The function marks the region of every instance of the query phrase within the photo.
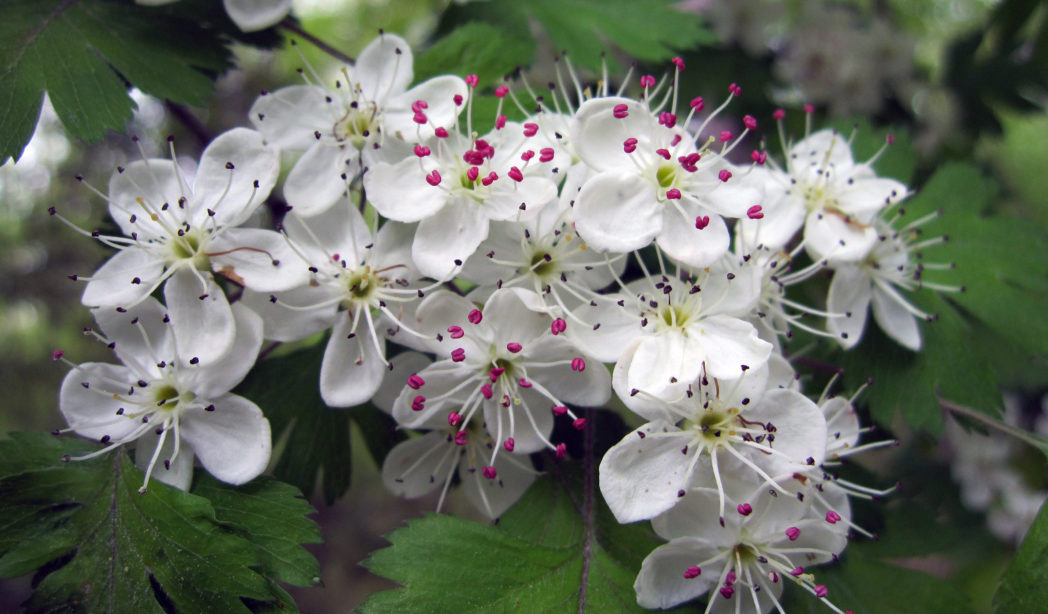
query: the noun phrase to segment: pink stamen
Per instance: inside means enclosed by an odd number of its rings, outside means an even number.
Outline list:
[[[686,579],[692,579],[697,577],[701,575],[701,571],[700,567],[696,566],[689,566],[686,570],[682,576]]]
[[[484,384],[481,388],[481,392],[485,399],[490,400],[493,396],[493,390],[489,384]]]
[[[801,532],[799,528],[795,527],[790,527],[785,531],[785,535],[786,535],[790,541],[794,541],[800,536]]]
[[[455,441],[456,445],[462,446],[466,445],[467,441],[467,431],[463,430],[464,431],[458,431],[455,436]]]
[[[695,226],[697,230],[702,230],[708,226],[710,222],[709,216],[697,216],[695,222]]]
[[[828,594],[828,588],[824,585],[816,585],[814,588],[814,593],[816,597],[821,598],[825,598]]]
[[[504,115],[500,115],[496,118],[495,125],[495,130],[502,130],[505,126],[507,121],[507,117],[503,114]]]
[[[417,390],[424,386],[425,382],[423,378],[416,374],[412,374],[407,380],[407,384],[411,389]]]
[[[720,587],[719,592],[724,599],[731,599],[735,591],[732,586],[725,586],[721,588]]]
[[[426,181],[432,186],[438,186],[441,182],[441,176],[437,170],[434,170],[426,176]]]
[[[729,91],[732,95],[737,97],[741,95],[742,88],[735,83],[731,83],[729,86]]]
[[[529,161],[530,159],[534,157],[535,153],[533,150],[525,150],[521,155],[521,159],[525,162]]]
[[[890,145],[894,144],[895,140],[894,134],[889,133],[886,137],[886,143]]]
[[[730,141],[733,137],[732,132],[725,130],[720,133],[719,138],[720,142],[725,142]]]
[[[437,138],[448,138],[449,134],[447,130],[443,127],[436,128],[434,133]]]
[[[750,207],[747,211],[747,215],[749,219],[761,219],[765,216],[760,205],[755,205]]]
[[[628,117],[628,106],[625,104],[618,104],[613,107],[613,116],[618,119],[622,119]]]
[[[739,514],[743,516],[747,516],[751,514],[753,510],[752,511],[752,506],[748,503],[742,503],[737,506],[737,510]]]
[[[416,145],[414,148],[414,152],[417,157],[425,157],[430,155],[431,151],[429,147],[422,145]]]
[[[411,106],[412,111],[416,113],[421,113],[428,108],[428,103],[424,100],[419,99],[415,101]]]
[[[642,88],[647,89],[654,86],[656,82],[654,75],[645,75],[639,78],[639,83]]]
[[[526,137],[531,137],[538,133],[539,126],[534,123],[524,123],[523,126],[523,132]]]
[[[465,352],[463,348],[457,348],[451,352],[451,357],[454,362],[461,362],[465,360]]]
[[[456,106],[461,106],[463,102],[463,96],[459,94],[455,94],[453,97],[453,100]]]
[[[502,375],[505,371],[505,368],[501,367],[495,367],[489,370],[489,378],[491,382],[497,381],[498,377]]]
[[[562,443],[556,445],[555,456],[557,460],[563,460],[566,456],[566,444]]]
[[[623,144],[624,151],[628,154],[632,153],[636,150],[638,142],[637,138],[630,137],[625,140]]]
[[[449,333],[452,339],[458,339],[464,336],[464,332],[462,328],[456,325],[454,325],[447,328],[447,332]]]
[[[471,166],[467,171],[467,177],[469,181],[474,182],[478,179],[479,175],[479,168],[475,166]]]
[[[663,158],[667,160],[671,160],[671,155],[669,151],[664,148],[660,148],[655,151],[656,154]]]
[[[500,98],[504,98],[508,94],[509,90],[508,86],[502,85],[495,89],[494,93],[495,97]]]
[[[685,64],[684,60],[680,57],[674,57],[671,61],[676,67],[679,72],[683,72],[685,69]]]
[[[718,177],[722,182],[726,182],[732,177],[732,173],[725,168],[718,173]]]
[[[840,515],[834,510],[829,510],[826,514],[825,518],[827,522],[831,524],[835,524],[842,519]]]
[[[511,342],[506,345],[508,351],[512,353],[519,353],[522,349],[522,344],[515,342]]]
[[[463,416],[453,411],[448,414],[448,421],[449,425],[453,427],[457,427],[461,424],[463,420]]]
[[[664,125],[668,128],[672,128],[676,125],[677,115],[667,112],[660,112],[658,120],[660,125]]]
[[[428,123],[428,118],[424,113],[420,112],[416,112],[413,116],[413,121],[418,124],[422,125]]]
[[[503,444],[504,449],[508,452],[512,452],[515,447],[515,440],[512,438],[507,438]]]
[[[476,87],[479,81],[478,75],[474,74],[470,74],[465,77],[466,84],[472,88]]]
[[[523,175],[519,168],[515,166],[512,166],[507,175],[512,179],[517,182],[523,182]]]
[[[773,119],[777,121],[781,121],[785,118],[786,114],[785,110],[779,108],[774,111],[772,115]]]
[[[766,162],[767,156],[766,152],[759,152],[758,150],[754,150],[751,154],[751,160],[757,164],[762,165]]]
[[[556,318],[551,324],[551,333],[554,335],[558,335],[566,330],[566,321],[561,318]]]
[[[498,175],[493,170],[489,175],[481,180],[481,182],[484,186],[488,186],[496,180],[498,179]]]
[[[675,188],[672,188],[666,192],[666,199],[679,200],[682,196],[680,190]]]
[[[753,116],[749,115],[745,115],[743,119],[744,126],[749,130],[755,130],[757,126],[757,120]]]
[[[549,162],[554,159],[555,153],[554,148],[541,148],[540,151],[540,156],[539,160],[544,163]]]
[[[573,359],[572,358],[571,367],[573,371],[581,372],[585,370],[586,366],[585,360],[581,357],[577,357]]]
[[[482,321],[483,317],[482,312],[478,309],[472,309],[467,316],[468,321],[474,325],[478,324]]]
[[[577,430],[583,430],[586,425],[586,418],[578,418],[573,421],[573,427]]]
[[[556,417],[562,416],[566,414],[569,409],[565,406],[553,406],[552,411]]]
[[[703,110],[704,106],[704,99],[700,96],[692,99],[689,104],[692,109],[697,112]]]
[[[804,113],[811,114],[814,112],[815,108],[813,104],[808,103],[803,106]]]
[[[55,350],[52,354],[52,359],[53,361],[57,361],[61,359],[64,355],[64,352],[60,350]]]
[[[411,408],[415,411],[420,411],[424,409],[425,397],[421,395],[418,395],[414,397]]]
[[[799,566],[790,571],[790,574],[796,577],[802,575],[804,572],[803,568]]]
[[[530,388],[532,387],[532,383],[526,379],[522,377],[518,381],[519,386],[523,388]]]

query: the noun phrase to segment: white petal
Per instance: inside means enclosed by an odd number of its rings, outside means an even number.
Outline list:
[[[212,476],[224,482],[236,485],[248,482],[263,472],[269,462],[271,451],[271,436],[269,423],[255,403],[237,395],[228,394],[211,400],[216,408],[212,411],[194,410],[183,415],[180,426],[183,439],[189,443],[204,467]]]
[[[639,155],[639,152],[652,149],[650,142],[651,136],[657,126],[650,113],[640,102],[628,98],[610,97],[593,98],[582,104],[575,115],[576,129],[569,139],[579,156],[587,165],[598,171],[619,170],[633,171],[634,166],[630,159],[630,155]],[[624,150],[624,141],[628,138],[638,138],[638,152],[627,154]],[[622,119],[614,117],[614,108],[620,105],[626,105],[628,115]]]
[[[230,350],[220,361],[204,368],[194,365],[187,365],[192,377],[186,384],[196,395],[208,398],[213,398],[226,393],[243,380],[255,363],[262,343],[263,323],[261,317],[240,302],[231,306],[234,317],[236,334]]]
[[[826,434],[826,422],[821,410],[808,398],[794,391],[782,389],[775,389],[767,392],[757,406],[745,412],[745,419],[772,424],[776,427],[775,440],[769,446],[777,452],[771,456],[760,454],[760,460],[772,469],[772,475],[783,475],[810,466],[820,466],[825,458]]]
[[[317,142],[315,132],[328,133],[343,111],[341,104],[335,109],[335,103],[326,103],[327,92],[323,88],[307,85],[297,85],[283,88],[260,96],[252,106],[249,112],[249,118],[257,130],[262,133],[268,143],[287,151],[304,151]]]
[[[611,377],[606,367],[596,359],[584,355],[562,336],[556,337],[548,336],[538,341],[528,352],[528,360],[536,362],[548,362],[560,360],[569,360],[578,356],[585,360],[586,368],[582,371],[574,371],[567,364],[551,367],[528,366],[528,376],[539,382],[563,402],[578,406],[597,407],[604,405],[610,397]]]
[[[638,315],[611,303],[601,303],[595,307],[585,304],[573,310],[580,320],[601,325],[596,329],[570,320],[566,333],[586,354],[591,355],[603,362],[614,362],[619,361],[627,347],[641,332]],[[635,298],[631,296],[620,295],[623,301],[634,302]]]
[[[176,207],[180,199],[192,197],[187,187],[179,183],[181,171],[172,160],[158,159],[132,161],[126,168],[113,174],[109,183],[109,213],[127,237],[136,232],[140,238],[145,239],[168,236],[171,220],[170,213],[161,218],[169,224],[166,229],[159,221],[151,219],[151,214],[159,214],[164,204]]]
[[[394,34],[383,33],[366,46],[358,57],[355,67],[355,77],[365,97],[381,104],[390,97],[404,92],[413,79],[413,56],[411,48],[403,38]]]
[[[437,362],[417,374],[426,382],[421,388],[416,390],[405,386],[394,403],[392,411],[393,416],[402,427],[411,428],[445,428],[448,424],[448,411],[461,411],[461,406],[470,392],[479,387],[479,383],[469,383],[456,394],[447,394],[453,389],[457,387],[472,375],[468,369],[454,370],[448,367],[453,364],[450,360]],[[422,396],[427,399],[424,403],[424,409],[417,411],[411,407],[415,396]]]
[[[288,203],[299,216],[312,216],[322,213],[339,201],[347,190],[348,182],[341,175],[349,173],[355,174],[352,163],[358,159],[357,151],[352,147],[345,148],[317,140],[299,159],[290,172],[284,184],[284,195]]]
[[[674,506],[680,498],[680,493],[687,488],[689,476],[688,469],[693,457],[682,453],[682,449],[690,443],[691,436],[664,422],[656,421],[647,424],[630,433],[606,453],[599,466],[599,485],[605,500],[618,521],[624,523],[653,518]]]
[[[293,0],[223,0],[224,6],[230,17],[243,32],[251,32],[261,30],[277,24],[289,13]]]
[[[173,356],[171,344],[170,326],[165,322],[168,310],[157,301],[150,297],[133,307],[120,312],[115,309],[103,308],[93,310],[93,314],[102,332],[110,342],[115,344],[114,350],[121,361],[141,376],[150,376],[146,379],[159,378],[161,373],[156,364]]]
[[[257,228],[235,228],[222,233],[209,244],[210,253],[219,254],[210,258],[214,270],[240,284],[257,292],[274,292],[286,290],[307,284],[309,280],[309,272],[285,237],[275,231]]]
[[[170,317],[170,324],[175,341],[179,359],[186,363],[195,357],[200,367],[212,364],[224,356],[233,344],[235,336],[235,326],[233,314],[225,295],[208,273],[198,273],[183,267],[169,278],[163,290]]]
[[[614,368],[612,379],[612,385],[618,397],[630,410],[644,418],[652,421],[661,420],[668,422],[676,422],[675,416],[667,410],[667,402],[655,397],[649,393],[642,393],[637,388],[637,393],[633,394],[634,389],[630,387],[628,377],[636,351],[637,346],[643,338],[638,337],[626,345],[621,358]],[[672,398],[679,396],[676,392],[668,392],[667,397]],[[682,395],[685,385],[682,383],[679,388]]]
[[[128,304],[142,297],[162,275],[165,269],[164,262],[151,252],[137,247],[131,247],[118,252],[112,256],[91,276],[91,280],[87,282],[81,300],[82,304],[91,307],[113,307]]]
[[[141,425],[139,420],[116,414],[124,406],[129,414],[135,408],[116,396],[126,394],[129,388],[134,386],[139,376],[124,366],[101,363],[84,363],[67,374],[62,383],[59,395],[59,408],[67,423],[80,435],[97,440],[108,434],[115,441],[128,435]]]
[[[695,379],[701,368],[701,362],[685,361],[685,341],[679,333],[674,331],[667,331],[660,334],[642,336],[639,342],[634,346],[632,355],[623,354],[615,368],[616,371],[628,368],[626,379],[626,386],[630,392],[635,389],[646,393],[663,400],[674,400],[679,394],[682,387]]]
[[[845,349],[853,347],[860,341],[864,329],[872,293],[870,277],[858,266],[841,266],[835,272],[830,285],[826,308],[832,314],[842,314],[838,317],[827,318],[827,330],[833,334]]]
[[[425,275],[438,280],[446,280],[454,276],[464,262],[473,254],[477,247],[487,237],[489,221],[475,205],[463,203],[457,206],[450,204],[442,209],[438,214],[420,221],[412,247],[412,257],[419,271]]]
[[[432,360],[420,353],[412,351],[406,351],[390,359],[393,368],[388,370],[378,391],[373,396],[370,402],[380,409],[388,413],[392,413],[394,403],[405,387],[407,379],[412,375],[417,374],[422,371],[431,364]]]
[[[879,239],[875,228],[854,222],[848,222],[838,214],[830,213],[820,209],[809,214],[807,218],[804,233],[806,249],[817,259],[826,259],[832,262],[856,262],[866,256]]]
[[[191,446],[184,441],[180,443],[178,456],[171,458],[175,450],[175,438],[173,432],[169,431],[159,454],[150,479],[164,483],[184,491],[188,491],[192,481],[194,464],[194,453]],[[154,430],[148,430],[135,441],[135,464],[143,472],[147,471],[159,441],[160,436],[156,434]],[[169,461],[165,466],[165,461]]]
[[[386,132],[405,140],[415,139],[416,128],[420,129],[422,141],[433,135],[433,126],[450,127],[458,115],[464,109],[464,105],[456,105],[453,98],[459,94],[464,100],[468,94],[468,88],[462,78],[451,75],[442,75],[428,80],[388,100],[383,115]],[[414,112],[410,108],[417,100],[423,100],[429,105],[425,112],[430,123],[420,127],[413,121]]]
[[[880,328],[890,337],[908,349],[915,351],[919,351],[921,347],[920,331],[916,317],[892,296],[875,286],[872,295],[872,309],[875,320]]]
[[[220,225],[237,225],[243,222],[268,196],[276,182],[280,169],[279,153],[276,149],[265,145],[261,133],[245,128],[235,128],[221,134],[212,141],[202,154],[193,187],[193,197],[190,202],[192,222],[198,226],[204,226],[208,209],[215,211],[214,221]]]
[[[661,232],[656,236],[656,242],[669,256],[689,266],[704,267],[711,265],[728,251],[731,238],[724,220],[715,213],[697,206],[690,206],[685,209],[690,217],[684,218],[680,212],[668,205],[664,205],[665,209]],[[695,219],[699,214],[709,218],[709,225],[700,230],[695,226]]]
[[[463,490],[470,501],[475,507],[490,518],[497,518],[519,499],[536,478],[536,472],[526,469],[532,464],[528,457],[513,454],[503,453],[497,457],[494,466],[497,472],[496,478],[491,480],[484,478],[481,467],[470,465],[467,453],[460,461],[459,472]]]
[[[495,400],[484,403],[483,411],[485,425],[491,437],[501,446],[511,436],[515,441],[515,454],[527,454],[547,448],[546,444],[554,428],[554,416],[551,410],[553,405],[547,398],[532,390],[518,389],[522,403],[513,403],[508,407],[503,407],[495,396]]]
[[[485,304],[483,312],[486,321],[496,333],[497,338],[506,342],[516,342],[525,346],[524,353],[528,353],[530,343],[536,341],[549,329],[552,318],[541,297],[531,291],[518,288],[510,288],[496,291]]]
[[[383,356],[385,349],[385,340],[379,337],[378,344],[382,354],[375,348],[374,333],[362,316],[355,331],[351,330],[352,314],[344,311],[336,322],[325,350],[320,372],[320,392],[325,403],[332,407],[348,407],[362,404],[368,401],[380,385],[386,368]],[[354,332],[353,338],[347,338]]]
[[[448,199],[448,192],[440,186],[431,186],[426,180],[426,173],[420,168],[417,159],[407,158],[396,164],[381,163],[371,168],[364,175],[364,184],[367,191],[369,201],[383,217],[402,222],[415,222],[433,215],[443,207]],[[454,177],[442,177],[443,183],[458,179]]]
[[[525,177],[522,182],[512,184],[500,179],[500,183],[495,184],[497,188],[483,203],[483,210],[489,219],[503,221],[518,219],[524,221],[530,220],[537,216],[544,207],[555,200],[557,196],[557,188],[553,181],[544,177]]]
[[[713,548],[699,538],[685,537],[660,546],[650,553],[644,560],[634,585],[638,604],[647,608],[667,609],[691,600],[707,592],[716,585],[724,565],[723,560],[704,566],[701,570],[701,575],[690,579],[684,577],[684,572],[696,564],[714,557],[719,551]]]
[[[575,201],[576,230],[589,246],[600,251],[627,252],[645,247],[662,231],[663,214],[650,185],[643,179],[635,175],[609,171],[590,178],[582,188]]]
[[[344,198],[337,206],[330,207],[327,211],[308,217],[297,214],[297,209],[286,216],[284,225],[289,238],[304,254],[307,262],[298,259],[305,271],[309,265],[320,265],[333,259],[336,254],[349,265],[354,266],[366,259],[368,252],[366,246],[372,243],[372,237],[369,227],[355,206]]]
[[[396,495],[409,498],[420,497],[443,485],[449,474],[455,470],[458,464],[458,446],[452,441],[448,441],[448,430],[431,432],[399,443],[389,452],[382,466],[382,479],[386,489]]]
[[[810,165],[815,165],[820,168],[828,165],[840,167],[852,166],[853,162],[849,143],[840,133],[831,129],[824,129],[811,134],[803,140],[796,142],[790,150],[791,161],[791,169],[795,167],[806,167]]]
[[[743,366],[750,368],[758,367],[766,363],[771,353],[772,345],[758,337],[756,329],[749,323],[735,317],[716,315],[704,319],[688,329],[692,340],[701,345],[701,350],[705,356],[707,373],[715,378],[734,379],[740,376],[744,371]]]
[[[849,214],[857,216],[864,222],[869,222],[872,216],[892,203],[897,202],[908,194],[906,186],[900,182],[889,178],[869,178],[855,181],[835,194],[835,204],[843,211]]]
[[[335,296],[330,288],[323,286],[313,287],[307,285],[297,289],[277,294],[278,302],[274,304],[270,299],[271,295],[267,293],[263,294],[245,290],[240,301],[258,314],[263,320],[264,338],[277,341],[288,342],[302,339],[332,326],[336,318],[337,305],[331,304],[316,309],[290,309],[284,305],[305,307],[326,302]]]

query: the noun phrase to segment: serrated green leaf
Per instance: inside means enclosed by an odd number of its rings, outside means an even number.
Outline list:
[[[489,84],[512,72],[519,66],[530,61],[535,51],[535,43],[529,38],[521,38],[496,26],[482,22],[470,22],[459,27],[427,49],[416,56],[414,67],[416,81],[421,81],[443,74],[451,73],[460,75],[477,74],[481,84]]]
[[[262,476],[241,487],[233,487],[201,472],[194,477],[193,493],[210,501],[219,522],[239,529],[254,544],[263,574],[283,582],[298,586],[317,585],[320,570],[317,560],[300,545],[306,543],[318,543],[322,541],[317,525],[305,516],[316,512],[293,486]]]
[[[434,513],[388,535],[391,546],[375,553],[363,564],[377,574],[401,583],[403,588],[376,594],[360,608],[364,614],[452,611],[487,612],[521,611],[536,612],[644,612],[636,603],[633,584],[642,559],[660,543],[646,523],[619,526],[590,482],[576,474],[564,475],[559,467],[552,467],[550,475],[535,482],[520,501],[493,526]],[[693,611],[684,607],[674,611]]]
[[[261,602],[286,601],[285,595],[251,567],[263,567],[252,542],[221,524],[208,500],[153,481],[145,494],[138,493],[144,476],[120,449],[90,460],[61,463],[63,455],[79,455],[99,449],[96,444],[74,438],[55,438],[37,434],[15,434],[12,440],[0,442],[0,525],[4,537],[0,542],[0,577],[20,576],[42,566],[33,595],[25,606],[31,612],[83,610],[93,612],[164,612],[172,609],[188,612],[250,612],[241,597]]]
[[[1043,505],[1012,562],[1004,574],[994,599],[999,612],[1039,612],[1048,599],[1048,506]]]
[[[190,105],[204,105],[213,90],[213,75],[228,65],[228,53],[210,22],[180,18],[171,13],[111,0],[10,0],[4,4],[4,18],[0,30],[0,134],[0,161],[19,158],[34,129],[45,90],[67,130],[75,137],[91,141],[101,137],[108,129],[122,130],[135,105],[127,92],[130,83],[151,95]]]
[[[284,355],[260,361],[237,390],[258,404],[270,422],[275,439],[285,439],[285,444],[273,471],[275,476],[297,487],[309,498],[313,496],[319,476],[324,499],[329,505],[343,495],[350,487],[352,458],[350,432],[350,421],[355,422],[364,434],[369,451],[379,467],[391,448],[404,438],[392,418],[370,405],[347,408],[329,408],[323,401],[319,392],[318,380],[325,344],[319,344]]]

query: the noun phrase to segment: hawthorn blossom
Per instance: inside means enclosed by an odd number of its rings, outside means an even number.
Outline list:
[[[671,257],[691,266],[707,266],[722,256],[730,246],[730,234],[722,215],[736,218],[760,215],[760,192],[746,183],[739,169],[725,160],[724,156],[745,133],[736,138],[728,132],[724,135],[720,152],[712,148],[712,142],[702,143],[686,127],[694,113],[702,108],[702,99],[693,100],[688,117],[678,124],[674,91],[674,111],[651,110],[647,90],[643,100],[614,97],[592,99],[582,104],[576,115],[577,129],[570,139],[580,158],[596,172],[582,186],[575,199],[576,229],[589,245],[600,251],[625,252],[640,249],[654,241]]]
[[[713,488],[720,496],[720,516],[724,514],[725,482],[736,480],[740,473],[752,473],[782,492],[788,492],[777,481],[807,467],[820,465],[825,455],[826,422],[817,406],[798,392],[785,389],[764,390],[768,380],[768,369],[755,370],[732,382],[700,379],[675,401],[663,402],[637,390],[626,396],[619,391],[620,378],[616,377],[616,390],[630,408],[651,421],[627,435],[606,453],[600,465],[600,489],[617,520],[623,523],[652,518],[675,506],[691,485]]]
[[[453,277],[488,235],[491,221],[529,221],[557,197],[557,185],[551,180],[552,171],[544,168],[553,158],[553,151],[539,153],[527,147],[527,139],[515,125],[505,125],[482,137],[471,137],[445,131],[443,135],[415,147],[415,155],[395,163],[381,162],[375,164],[364,176],[364,185],[371,203],[383,217],[402,222],[419,222],[411,250],[416,267],[426,275],[442,281]]]
[[[584,428],[585,420],[577,417],[566,405],[600,406],[610,398],[610,378],[606,370],[577,350],[562,332],[536,294],[516,288],[495,291],[480,310],[468,299],[446,292],[432,293],[417,309],[418,330],[435,332],[441,340],[438,361],[415,374],[393,405],[393,416],[403,428],[420,428],[434,420],[434,416],[468,425],[475,415],[483,415],[483,424],[495,442],[490,454],[489,467],[501,453],[528,454],[542,449],[559,450],[550,440],[555,415],[571,417],[576,428]]]
[[[408,254],[412,230],[406,225],[388,222],[373,235],[362,215],[344,198],[340,204],[316,216],[303,218],[291,212],[285,220],[285,230],[299,266],[309,273],[308,283],[287,291],[270,294],[245,293],[245,301],[261,315],[265,324],[265,337],[280,341],[294,341],[330,328],[332,332],[327,342],[320,373],[320,393],[326,404],[333,407],[347,407],[365,403],[378,389],[388,364],[386,357],[386,337],[395,334],[411,336],[411,330],[402,331],[401,319],[405,309],[413,314],[413,304],[425,290],[416,283],[419,277]]]
[[[917,241],[917,230],[920,224],[938,215],[934,213],[897,231],[878,217],[871,226],[877,233],[877,241],[865,255],[854,263],[836,263],[827,301],[828,310],[839,313],[845,317],[830,318],[826,326],[846,350],[860,342],[871,304],[874,318],[882,331],[899,344],[913,351],[920,351],[921,341],[918,320],[932,320],[932,316],[914,306],[900,293],[900,289],[911,291],[924,287],[947,291],[956,291],[960,288],[922,281],[921,275],[924,268],[943,268],[951,266],[921,262],[919,249],[943,242],[941,237]]]
[[[260,228],[239,228],[268,196],[280,171],[277,151],[264,145],[260,133],[238,127],[217,137],[203,152],[192,186],[175,160],[173,145],[171,159],[144,159],[119,168],[110,179],[108,194],[109,213],[126,236],[110,236],[95,232],[90,235],[118,251],[90,277],[70,276],[87,283],[81,301],[86,306],[128,309],[147,299],[161,284],[172,318],[197,324],[174,329],[180,351],[209,365],[226,353],[235,336],[233,313],[223,291],[215,281],[211,271],[262,292],[288,289],[305,281],[305,271],[293,266],[294,256],[281,234]],[[52,206],[50,213],[65,221]]]
[[[772,610],[783,611],[779,600],[787,580],[797,584],[838,614],[843,612],[828,599],[829,592],[807,568],[832,561],[847,546],[846,525],[838,519],[820,517],[810,513],[810,505],[794,497],[774,495],[762,487],[738,498],[738,505],[722,521],[718,520],[718,493],[709,489],[694,489],[674,508],[653,520],[653,529],[669,543],[658,547],[644,560],[634,585],[638,604],[644,607],[666,609],[708,594],[707,613],[722,614],[744,611],[764,614]]]
[[[391,149],[390,157],[398,161],[410,152],[409,142],[433,136],[435,126],[449,125],[461,110],[460,102],[468,91],[462,78],[448,75],[436,77],[408,89],[413,77],[413,54],[407,42],[395,34],[383,33],[366,46],[353,67],[344,67],[333,89],[319,85],[322,80],[310,71],[317,84],[290,86],[271,93],[265,91],[250,109],[250,120],[269,142],[285,150],[304,152],[289,174],[284,185],[284,196],[300,215],[315,215],[335,204],[360,172],[386,155],[384,149]]]
[[[103,341],[109,344],[123,364],[91,363],[75,364],[62,383],[58,405],[72,432],[107,445],[96,452],[65,460],[85,460],[126,444],[137,443],[136,462],[146,473],[140,492],[144,492],[151,478],[188,491],[195,456],[216,479],[233,484],[246,483],[264,471],[271,453],[270,425],[256,404],[229,391],[243,379],[254,363],[262,340],[262,322],[258,316],[238,303],[231,307],[236,324],[236,338],[228,350],[213,364],[205,366],[180,348],[177,330],[198,326],[195,321],[176,318],[158,302],[150,297],[127,311],[95,310]]]

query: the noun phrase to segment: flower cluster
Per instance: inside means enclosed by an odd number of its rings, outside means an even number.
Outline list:
[[[929,318],[904,296],[922,283],[920,250],[939,241],[918,236],[923,219],[906,223],[899,205],[909,190],[853,158],[848,138],[826,129],[787,143],[780,162],[762,150],[739,152],[758,120],[744,115],[737,131],[708,132],[741,90],[732,83],[722,104],[710,112],[702,98],[678,101],[678,86],[686,67],[678,57],[666,77],[640,76],[638,97],[583,87],[568,67],[573,89],[539,97],[527,84],[497,87],[498,111],[482,133],[472,110],[479,79],[441,76],[413,86],[412,49],[396,35],[382,34],[330,85],[310,70],[305,84],[263,93],[250,110],[255,130],[237,128],[215,139],[192,174],[172,160],[143,159],[115,172],[105,197],[124,237],[87,233],[118,251],[86,283],[82,302],[95,310],[103,339],[126,365],[75,364],[62,389],[61,408],[75,432],[115,446],[134,441],[147,476],[186,487],[193,454],[217,478],[239,484],[264,470],[270,448],[268,424],[253,404],[228,392],[250,368],[263,338],[287,343],[328,331],[318,386],[326,404],[340,408],[372,402],[416,435],[391,450],[381,472],[389,490],[411,498],[459,484],[479,510],[495,519],[519,498],[538,474],[529,455],[543,450],[562,460],[567,447],[554,436],[556,421],[589,429],[578,408],[607,404],[613,394],[644,423],[609,450],[600,464],[600,491],[619,522],[650,520],[667,543],[650,553],[636,581],[637,600],[646,607],[669,607],[708,593],[711,611],[771,610],[789,579],[839,611],[806,567],[832,560],[844,549],[851,528],[849,498],[884,494],[839,478],[833,469],[842,457],[885,443],[860,444],[861,428],[851,399],[804,396],[781,341],[801,329],[851,349],[863,335],[869,310],[885,334],[915,352],[921,346],[919,320]],[[280,151],[301,153],[282,187],[290,208],[279,232],[245,225],[276,183]],[[813,306],[798,302],[788,290],[822,272],[833,274],[826,299]]]

